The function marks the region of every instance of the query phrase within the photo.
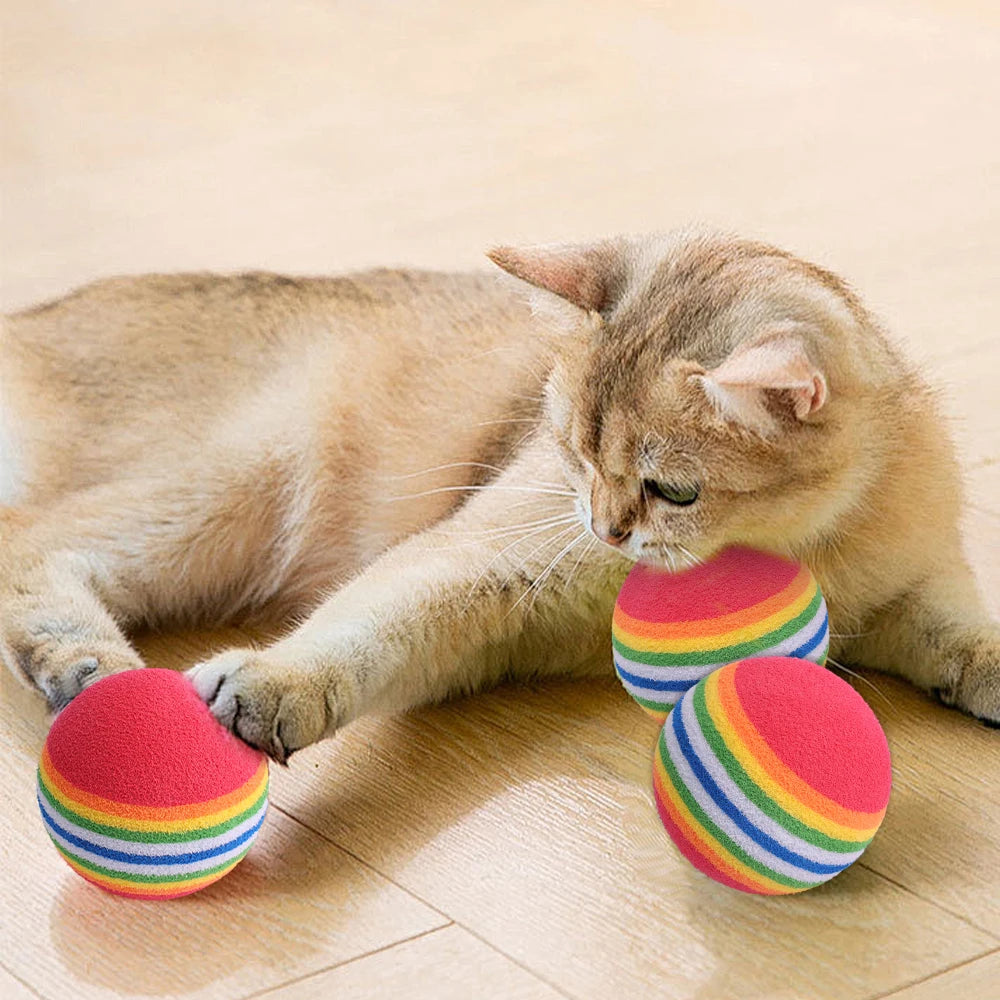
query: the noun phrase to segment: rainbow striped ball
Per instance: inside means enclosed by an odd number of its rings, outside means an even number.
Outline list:
[[[661,722],[683,693],[712,671],[735,660],[759,656],[790,656],[824,664],[829,646],[828,614],[817,582],[807,567],[769,553],[733,546],[704,563],[678,574],[639,563],[632,569],[621,588],[613,615],[612,640],[615,669],[627,692],[650,714]]]
[[[64,860],[81,876],[101,888],[123,896],[162,899],[190,894],[222,878],[245,856],[262,825],[267,807],[268,767],[266,758],[232,735],[217,722],[184,675],[170,670],[144,669],[115,674],[88,687],[57,716],[48,735],[38,771],[38,802],[45,828]]]
[[[747,892],[773,895],[799,892],[825,882],[856,860],[871,840],[884,817],[891,789],[891,763],[885,735],[871,709],[851,686],[827,670],[808,661],[777,657],[738,661],[713,672],[684,695],[663,726],[654,755],[653,790],[662,822],[680,850],[698,869],[722,884]]]

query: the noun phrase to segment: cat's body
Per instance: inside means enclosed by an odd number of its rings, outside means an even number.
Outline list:
[[[635,556],[668,562],[709,555],[728,541],[761,545],[805,559],[818,575],[831,609],[834,656],[898,672],[982,718],[1000,721],[1000,634],[982,612],[958,544],[958,470],[931,395],[838,279],[771,248],[727,237],[682,235],[547,251],[498,251],[496,262],[543,290],[534,315],[518,290],[489,276],[379,271],[341,279],[193,275],[109,280],[6,320],[0,340],[0,644],[4,659],[59,706],[100,673],[140,665],[121,630],[147,622],[227,620],[263,604],[310,616],[265,651],[233,650],[194,668],[194,681],[222,721],[279,759],[368,710],[406,707],[517,675],[610,669],[607,622],[618,584]]]
[[[175,529],[158,558],[145,551],[119,602],[129,619],[222,621],[274,597],[301,608],[345,580],[391,545],[442,518],[465,494],[444,492],[406,501],[393,498],[445,486],[481,483],[493,474],[471,464],[418,475],[433,466],[504,460],[530,425],[504,421],[538,419],[541,341],[528,335],[530,312],[515,296],[499,296],[491,276],[374,272],[350,278],[290,280],[273,275],[183,275],[117,279],[90,285],[63,300],[11,317],[0,345],[9,388],[3,393],[22,473],[13,494],[0,502],[28,510],[119,487],[126,503],[156,494],[171,507],[147,509]],[[116,522],[123,536],[130,521]]]

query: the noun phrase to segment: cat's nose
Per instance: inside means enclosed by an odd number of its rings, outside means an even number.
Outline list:
[[[591,527],[597,537],[606,543],[613,546],[620,546],[631,536],[631,528],[615,524],[599,525],[592,520]]]

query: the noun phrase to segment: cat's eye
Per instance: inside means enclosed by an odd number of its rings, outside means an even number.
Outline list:
[[[642,485],[646,494],[656,497],[678,506],[688,506],[694,503],[699,497],[699,487],[681,485],[645,480]]]

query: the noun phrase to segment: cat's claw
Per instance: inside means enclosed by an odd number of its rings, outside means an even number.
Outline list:
[[[187,670],[187,675],[218,721],[247,743],[265,753],[278,763],[285,764],[292,753],[322,738],[336,727],[331,722],[331,699],[326,686],[316,671],[305,670],[279,662],[264,652],[233,648]]]

